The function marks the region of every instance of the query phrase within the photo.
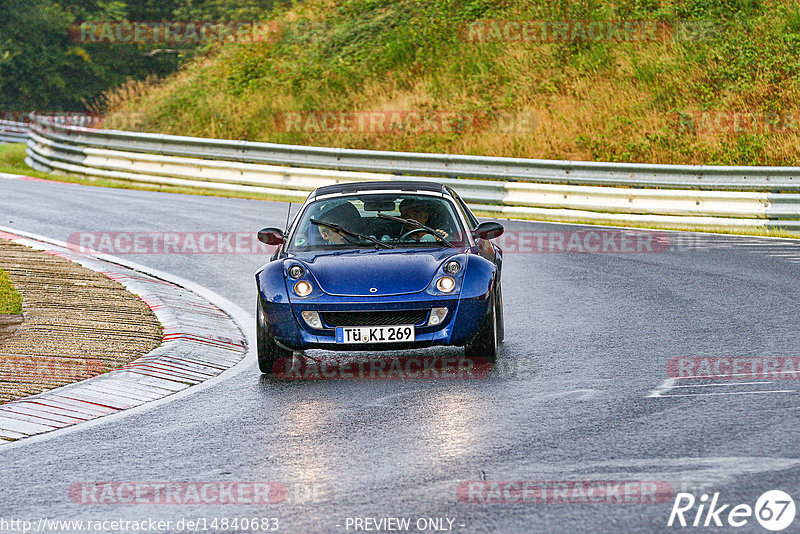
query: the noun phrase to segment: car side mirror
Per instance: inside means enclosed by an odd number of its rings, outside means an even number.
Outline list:
[[[264,228],[258,232],[258,240],[268,245],[280,245],[284,243],[285,239],[283,232],[279,229],[270,227],[271,228]]]
[[[487,240],[496,238],[503,234],[505,228],[500,224],[493,221],[487,221],[479,224],[472,232],[473,236],[477,238]]]

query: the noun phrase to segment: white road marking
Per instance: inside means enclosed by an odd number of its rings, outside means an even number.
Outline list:
[[[800,466],[800,459],[794,458],[754,457],[740,456],[738,457],[711,457],[705,458],[689,457],[667,458],[624,458],[611,460],[572,462],[542,462],[532,458],[525,467],[515,467],[513,472],[501,472],[493,473],[492,478],[496,480],[511,480],[518,479],[521,472],[526,472],[530,479],[552,480],[557,478],[585,480],[662,480],[670,483],[676,491],[680,491],[683,483],[693,485],[704,483],[712,487],[721,485],[734,481],[739,477],[768,472],[782,471]]]
[[[710,378],[709,377],[691,377],[669,378],[664,381],[647,395],[647,398],[680,397],[737,395],[748,394],[781,393],[800,393],[800,390],[760,390],[734,391],[728,391],[704,393],[671,393],[671,390],[678,388],[721,387],[732,387],[752,385],[770,384],[776,381],[734,382],[727,382],[711,384],[677,384],[678,379],[697,378]]]
[[[686,385],[677,385],[671,386],[674,388],[684,388],[707,387],[724,387],[734,385],[742,385],[765,384],[772,383],[775,381],[761,381],[757,382],[748,382],[726,383],[708,384]]]
[[[648,398],[654,398],[663,396],[662,394],[670,390],[673,386],[676,380],[672,378],[668,378],[662,382],[659,386],[648,395]]]
[[[724,377],[716,377],[705,375],[686,376],[676,377],[671,380],[697,379],[707,379],[718,378],[716,379],[727,378],[725,379],[736,377],[752,377],[754,373],[733,373],[724,375]],[[796,371],[781,371],[780,373],[781,375],[788,374],[788,375],[800,373],[800,369]]]
[[[734,395],[752,394],[773,393],[800,393],[798,390],[755,390],[753,391],[746,391],[724,392],[701,393],[679,394],[660,395],[660,397],[680,397],[703,396],[711,396]]]

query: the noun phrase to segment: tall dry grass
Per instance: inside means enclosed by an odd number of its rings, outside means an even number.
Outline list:
[[[425,151],[557,159],[699,164],[799,164],[800,125],[784,130],[751,125],[743,129],[687,127],[679,118],[707,113],[779,113],[786,117],[800,107],[800,38],[782,38],[790,30],[793,4],[788,0],[766,3],[754,11],[709,12],[708,16],[728,29],[707,42],[683,43],[672,41],[605,43],[583,46],[514,42],[485,45],[440,39],[436,24],[450,24],[438,10],[416,18],[414,2],[398,0],[385,7],[379,17],[393,20],[393,26],[378,27],[378,17],[351,5],[343,16],[340,3],[310,0],[284,16],[289,20],[310,17],[325,21],[327,30],[316,41],[226,45],[186,66],[169,79],[130,82],[104,95],[99,104],[108,120],[121,127],[176,134],[301,144],[386,150]],[[474,123],[458,131],[327,132],[282,130],[278,115],[290,111],[450,112],[475,117]],[[506,2],[503,15],[512,19],[532,9],[526,2]],[[700,0],[677,0],[658,8],[675,14],[690,4],[706,9]],[[609,1],[597,3],[605,10],[627,9]],[[403,44],[413,41],[419,48],[408,52]],[[490,10],[484,17],[499,16]]]

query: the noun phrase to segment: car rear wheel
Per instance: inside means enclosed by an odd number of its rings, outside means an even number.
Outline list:
[[[465,357],[472,359],[483,358],[491,362],[496,361],[498,349],[498,324],[497,303],[495,294],[493,292],[491,308],[489,313],[484,320],[484,322],[474,340],[469,344],[465,346]]]
[[[280,358],[292,358],[293,352],[279,346],[272,335],[268,332],[268,326],[265,320],[260,299],[259,297],[257,308],[257,323],[256,328],[257,340],[257,349],[258,363],[260,371],[265,374],[272,374],[275,362]]]

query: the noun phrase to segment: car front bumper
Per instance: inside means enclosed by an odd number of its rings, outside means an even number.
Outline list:
[[[489,294],[472,297],[430,295],[424,292],[406,295],[375,297],[335,297],[327,295],[298,302],[278,302],[268,300],[261,291],[262,307],[270,333],[278,343],[290,349],[301,350],[316,348],[330,350],[390,350],[420,348],[438,345],[460,346],[469,343],[477,333],[489,308]],[[415,325],[415,338],[413,342],[369,344],[336,344],[335,327],[327,325],[322,329],[315,329],[306,324],[301,315],[302,311],[316,311],[323,316],[327,312],[366,312],[370,313],[390,312],[401,310],[425,310],[425,319]],[[448,313],[439,325],[427,326],[430,309],[441,307],[448,308]],[[353,326],[378,326],[370,323],[367,317],[366,324]]]

